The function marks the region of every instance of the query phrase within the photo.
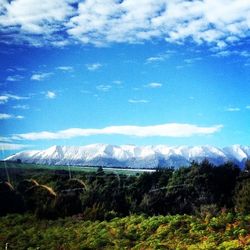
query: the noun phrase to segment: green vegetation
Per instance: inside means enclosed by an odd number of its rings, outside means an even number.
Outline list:
[[[212,249],[230,250],[250,249],[250,216],[235,215],[231,213],[222,212],[215,217],[208,214],[203,218],[196,217],[188,215],[174,215],[146,217],[142,215],[133,215],[122,218],[115,218],[109,221],[85,221],[78,216],[55,220],[39,220],[35,217],[31,215],[10,215],[0,218],[0,248],[3,249],[8,242],[8,249],[28,250],[37,249],[43,250],[52,249],[74,250],[85,249],[157,249],[182,250]]]
[[[0,250],[8,243],[8,249],[77,249],[233,249],[250,249],[250,188],[249,163],[246,164],[246,169],[242,171],[231,163],[216,167],[205,160],[200,164],[193,162],[190,167],[177,169],[159,169],[154,172],[129,175],[114,173],[98,168],[91,172],[76,169],[70,172],[63,169],[52,169],[27,166],[23,168],[21,163],[8,165],[8,169],[0,167],[0,242]]]
[[[26,170],[36,171],[37,169],[38,171],[45,170],[49,170],[53,171],[62,170],[76,172],[90,172],[97,171],[99,167],[93,166],[77,166],[53,165],[32,164],[21,163],[11,162],[6,162],[0,161],[0,169],[4,169],[6,168],[11,169],[16,168]],[[111,168],[106,168],[103,170],[107,173],[113,173],[131,175],[135,175],[144,172],[137,169]]]
[[[150,173],[146,172],[136,175],[129,175],[106,172],[101,167],[92,172],[86,171],[67,171],[63,169],[53,169],[29,168],[23,168],[23,164],[12,163],[7,168],[0,168],[0,184],[1,204],[0,215],[19,212],[31,212],[40,217],[53,219],[78,214],[83,214],[85,219],[100,220],[126,216],[130,214],[162,215],[173,214],[199,214],[208,211],[215,213],[222,208],[234,210],[245,213],[249,213],[250,201],[249,196],[250,188],[247,170],[241,171],[230,162],[217,168],[205,160],[200,164],[193,162],[190,167],[177,169],[160,169]]]

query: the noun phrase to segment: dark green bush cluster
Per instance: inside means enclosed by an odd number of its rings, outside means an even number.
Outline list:
[[[188,167],[175,170],[171,169],[159,169],[154,172],[134,175],[117,174],[103,171],[101,167],[95,172],[72,172],[70,178],[67,171],[63,170],[58,170],[54,171],[50,170],[22,170],[14,172],[15,179],[12,185],[4,179],[4,174],[0,170],[0,176],[3,181],[0,186],[0,201],[1,205],[0,214],[14,213],[27,211],[35,214],[41,218],[54,218],[76,215],[87,220],[109,220],[118,216],[126,216],[130,214],[162,215],[171,214],[195,214],[206,215],[207,213],[215,215],[223,208],[235,210],[241,212],[250,212],[250,179],[247,171],[240,171],[237,167],[229,163],[216,167],[205,160],[199,164],[194,162]]]

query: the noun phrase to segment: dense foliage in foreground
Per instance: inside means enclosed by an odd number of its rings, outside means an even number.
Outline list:
[[[71,217],[55,220],[38,220],[34,215],[10,215],[0,218],[0,249],[4,249],[8,242],[8,249],[29,250],[34,249],[69,250],[92,249],[164,249],[175,250],[219,249],[231,250],[250,249],[250,216],[222,212],[215,217],[208,214],[202,218],[197,216],[183,215],[174,215],[146,217],[142,215],[133,215],[122,218],[115,218],[110,221],[87,221],[81,220],[77,217]]]
[[[172,169],[159,169],[154,172],[135,175],[129,175],[106,172],[101,168],[93,172],[38,169],[20,169],[17,164],[10,168],[0,168],[0,249],[30,249],[74,250],[83,249],[184,249],[220,249],[231,250],[250,249],[250,195],[250,180],[249,175],[250,165],[247,161],[246,168],[242,171],[229,162],[217,168],[205,160],[199,164],[194,162],[188,168]]]

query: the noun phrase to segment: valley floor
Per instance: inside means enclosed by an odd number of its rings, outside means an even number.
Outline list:
[[[223,212],[215,217],[208,215],[202,218],[194,216],[183,215],[159,216],[147,217],[140,215],[133,215],[121,218],[115,218],[110,221],[85,221],[77,216],[54,220],[40,220],[29,214],[23,215],[9,215],[0,218],[0,249],[5,249],[7,243],[7,249],[30,250],[35,249],[46,250],[53,249],[68,250],[91,249],[164,249],[182,250],[186,249],[190,250],[205,249],[221,249],[229,250],[250,249],[250,215],[242,215]]]

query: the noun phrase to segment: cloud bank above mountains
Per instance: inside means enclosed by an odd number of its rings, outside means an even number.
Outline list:
[[[169,124],[164,124],[148,126],[133,126],[129,125],[125,126],[110,126],[103,128],[98,129],[90,128],[72,128],[55,132],[44,131],[40,132],[35,132],[20,134],[13,135],[12,139],[17,140],[41,140],[64,139],[68,139],[76,137],[81,137],[97,135],[123,135],[127,136],[148,137],[156,136],[163,137],[189,137],[197,135],[207,135],[215,133],[220,131],[220,129],[224,126],[220,125],[216,125],[208,127],[203,127],[196,125],[191,124],[171,123],[167,123]]]
[[[113,43],[139,43],[144,41],[157,40],[164,40],[170,43],[181,43],[187,40],[190,40],[198,44],[204,43],[217,48],[222,48],[236,43],[242,39],[249,37],[250,19],[250,1],[216,0],[157,0],[123,0],[87,0],[83,1],[71,0],[44,0],[38,4],[36,0],[12,0],[14,1],[0,0],[0,28],[1,38],[0,42],[11,43],[23,43],[35,46],[43,46],[47,44],[54,46],[63,46],[76,43],[89,44],[97,46],[104,46]]]

